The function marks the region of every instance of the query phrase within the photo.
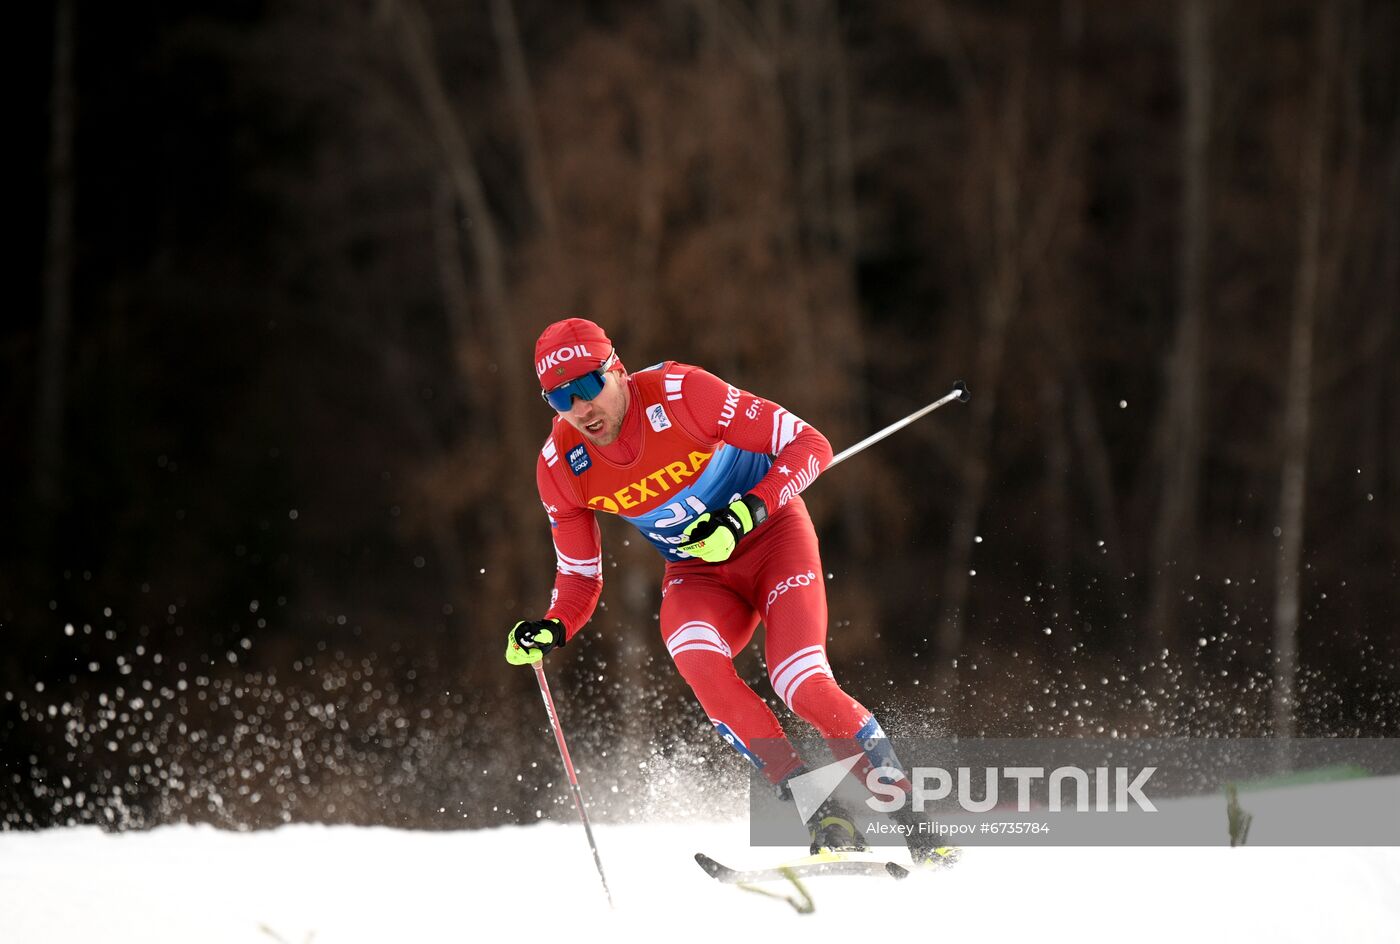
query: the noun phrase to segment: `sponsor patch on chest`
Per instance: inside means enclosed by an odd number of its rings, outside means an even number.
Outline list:
[[[588,507],[614,515],[641,506],[651,499],[655,499],[677,487],[681,487],[684,480],[698,475],[705,467],[713,453],[691,451],[685,461],[672,462],[648,475],[618,489],[610,495],[595,495],[587,501]],[[685,512],[681,512],[678,522],[689,517]]]
[[[652,429],[657,432],[663,431],[671,427],[671,423],[662,404],[657,403],[647,407],[646,414]]]
[[[580,475],[591,466],[591,458],[584,444],[580,444],[569,450],[567,457],[571,469],[576,476]]]

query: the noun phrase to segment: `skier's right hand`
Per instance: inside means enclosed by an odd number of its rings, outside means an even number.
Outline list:
[[[541,620],[523,620],[516,623],[509,632],[505,658],[511,665],[531,665],[540,661],[545,653],[565,643],[565,628],[559,619],[543,619]]]

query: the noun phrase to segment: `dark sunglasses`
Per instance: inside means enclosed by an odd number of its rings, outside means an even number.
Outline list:
[[[585,401],[591,401],[602,392],[605,384],[605,376],[610,366],[616,362],[616,353],[612,352],[600,367],[564,384],[547,391],[541,391],[542,398],[557,412],[566,412],[571,409],[573,399],[577,397]]]

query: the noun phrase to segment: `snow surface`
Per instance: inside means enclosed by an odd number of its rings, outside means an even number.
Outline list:
[[[769,944],[795,936],[852,941],[907,937],[925,941],[1026,939],[1160,941],[1400,941],[1400,850],[1345,848],[969,848],[955,869],[906,879],[832,877],[808,879],[816,913],[801,916],[784,903],[712,881],[692,862],[693,852],[702,850],[735,867],[773,864],[783,850],[749,848],[745,822],[690,822],[594,826],[617,909],[606,904],[581,827],[563,822],[455,832],[411,832],[393,829],[294,825],[263,832],[231,832],[204,826],[167,826],[144,832],[106,833],[94,828],[0,833],[0,943],[19,944],[82,942],[324,944],[510,940],[710,941],[728,935]]]

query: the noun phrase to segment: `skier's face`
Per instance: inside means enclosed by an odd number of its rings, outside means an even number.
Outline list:
[[[605,382],[603,390],[591,400],[586,401],[575,397],[569,410],[560,414],[591,443],[600,446],[608,446],[618,438],[629,400],[628,388],[619,371],[608,371],[604,376]]]

